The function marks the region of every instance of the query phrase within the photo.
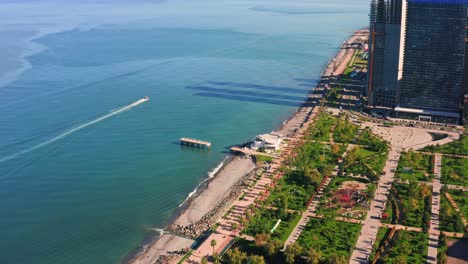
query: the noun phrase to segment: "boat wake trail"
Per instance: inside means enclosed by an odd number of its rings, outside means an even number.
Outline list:
[[[45,146],[57,141],[70,135],[71,134],[103,121],[109,118],[131,109],[139,105],[148,101],[149,100],[147,97],[136,101],[128,105],[118,109],[108,114],[78,126],[70,129],[61,134],[43,142],[31,147],[20,151],[5,157],[0,157],[0,163],[10,160],[22,155],[38,149]]]

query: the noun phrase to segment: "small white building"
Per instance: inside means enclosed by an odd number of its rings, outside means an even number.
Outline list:
[[[251,147],[253,150],[260,151],[264,150],[266,152],[274,152],[278,150],[279,150],[281,142],[282,142],[282,135],[274,133],[269,133],[271,134],[264,134],[256,136],[253,143],[252,143]]]

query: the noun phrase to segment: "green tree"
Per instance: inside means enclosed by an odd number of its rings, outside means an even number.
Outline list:
[[[282,245],[280,241],[276,240],[270,240],[265,246],[266,251],[267,255],[271,258],[278,253],[278,252]]]
[[[437,256],[437,263],[440,264],[447,264],[448,260],[448,258],[446,252],[439,252]]]
[[[311,247],[306,253],[305,259],[307,264],[319,264],[321,259],[321,253],[318,251],[317,251]]]
[[[318,170],[314,168],[315,169],[310,170],[308,177],[309,177],[309,182],[312,184],[317,184],[321,181],[322,177],[322,176]]]
[[[238,227],[238,223],[236,222],[231,222],[231,227],[233,231],[236,231]]]
[[[237,248],[233,249],[232,251],[232,249],[228,250],[227,255],[227,257],[228,263],[235,264],[243,264],[247,258],[247,257],[246,253],[241,251]]]
[[[345,257],[341,255],[334,255],[329,259],[328,263],[331,264],[346,264],[348,263]]]
[[[257,234],[255,237],[255,246],[260,247],[264,246],[269,241],[270,237],[270,235],[266,233],[260,233],[262,234]]]
[[[216,252],[214,253],[213,254],[213,261],[215,264],[219,264],[221,263],[221,259],[220,255]]]
[[[295,263],[296,258],[301,254],[303,250],[301,246],[297,244],[293,244],[288,246],[287,245],[284,255],[286,263],[291,264]]]
[[[395,260],[395,264],[406,264],[408,263],[407,260],[406,256],[402,255],[398,256]]]
[[[213,252],[214,254],[215,248],[215,247],[217,244],[216,240],[214,238],[212,241],[211,239],[210,245],[212,246]]]
[[[266,264],[265,260],[263,256],[253,255],[252,255],[248,257],[247,262],[249,264]]]
[[[207,258],[205,255],[203,258],[202,256],[201,263],[202,264],[207,264],[208,262]]]

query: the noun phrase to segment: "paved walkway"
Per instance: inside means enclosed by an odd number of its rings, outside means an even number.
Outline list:
[[[430,155],[437,154],[444,156],[454,157],[457,158],[461,158],[468,159],[468,156],[460,155],[453,154],[437,153],[433,153],[429,152],[417,151],[420,153],[426,154]]]
[[[423,232],[422,228],[395,224],[383,223],[379,223],[378,227],[381,227],[398,230],[403,230],[411,232],[416,232],[420,233]],[[349,223],[358,224],[364,224],[364,222],[366,221],[357,219],[342,217],[335,217],[335,220]],[[454,232],[447,232],[443,231],[442,233],[449,237],[461,238],[464,237],[464,233]],[[313,213],[311,216],[317,218],[322,219],[326,217],[323,215]],[[438,235],[441,233],[438,231],[434,231],[434,234]]]
[[[367,215],[361,230],[361,232],[350,260],[350,263],[356,264],[363,263],[367,263],[372,252],[373,244],[376,238],[378,230],[381,225],[380,218],[385,209],[385,205],[394,177],[394,172],[397,166],[400,154],[400,151],[391,148],[384,170],[385,174],[380,177],[379,183],[373,200],[371,203],[370,209]]]
[[[440,181],[441,177],[441,164],[442,156],[439,154],[434,154],[434,174],[435,176],[433,182],[432,204],[431,209],[431,219],[429,231],[428,261],[428,263],[435,264],[437,263],[437,253],[439,234],[439,220],[440,198],[440,193],[441,185]]]
[[[243,218],[250,205],[255,203],[256,199],[263,197],[268,194],[265,187],[271,184],[272,180],[268,178],[269,173],[265,173],[257,182],[254,186],[248,188],[242,200],[237,200],[233,206],[231,212],[219,222],[218,228],[195,250],[187,261],[187,263],[200,263],[203,257],[212,255],[215,252],[220,253],[235,237],[239,235],[239,231],[242,227],[241,217]],[[214,248],[210,245],[212,240],[216,240],[216,245]],[[233,223],[237,224],[239,228],[237,230],[233,229]]]

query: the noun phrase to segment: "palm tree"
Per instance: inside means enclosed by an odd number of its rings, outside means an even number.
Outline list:
[[[201,263],[202,264],[207,264],[208,262],[207,258],[205,257],[207,256],[203,257],[202,256]]]
[[[212,242],[210,243],[213,249],[213,253],[214,253],[215,247],[217,244],[216,240],[214,239],[210,241]]]
[[[236,231],[238,227],[238,226],[237,222],[231,222],[231,227],[233,231]]]
[[[332,256],[328,262],[330,264],[346,264],[347,262],[345,257],[341,255],[336,255]]]
[[[306,263],[311,264],[319,264],[320,262],[321,256],[320,252],[315,250],[316,249],[310,248],[306,253],[306,258],[305,256],[306,262]]]
[[[244,213],[244,215],[247,221],[249,221],[251,219],[252,215],[250,213],[248,209],[246,209]]]
[[[292,244],[287,247],[284,253],[286,263],[291,264],[295,263],[295,258],[301,254],[303,250],[301,246],[297,244]]]
[[[221,262],[221,258],[219,254],[215,252],[214,254],[213,252],[213,259],[215,264],[220,264]]]
[[[265,245],[267,254],[271,259],[276,253],[277,255],[278,250],[281,248],[282,244],[277,240],[269,240],[269,242]]]
[[[248,209],[249,207],[249,209],[252,214],[255,208],[255,205],[253,204],[249,204]]]
[[[245,252],[242,252],[237,248],[229,250],[228,249],[227,255],[228,259],[228,263],[235,264],[240,264],[244,263],[247,256]]]
[[[265,260],[263,256],[256,255],[252,255],[248,257],[247,263],[252,264],[266,264]]]
[[[258,247],[264,246],[269,240],[270,239],[270,235],[266,233],[260,233],[262,234],[257,234],[255,237],[255,245]]]

